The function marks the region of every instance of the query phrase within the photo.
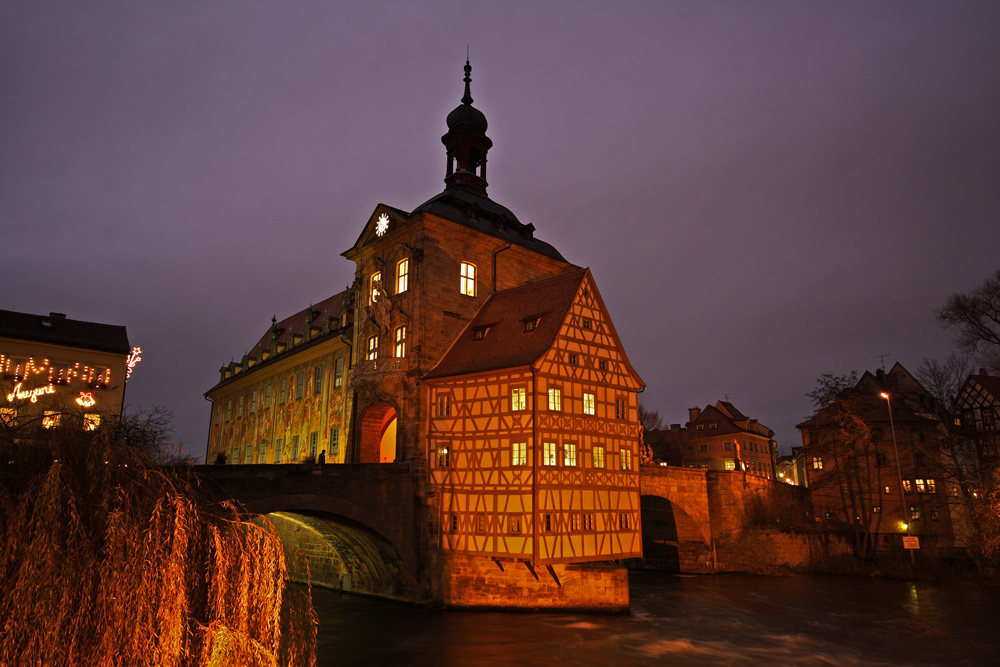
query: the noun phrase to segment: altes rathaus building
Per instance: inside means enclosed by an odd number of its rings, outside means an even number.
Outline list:
[[[641,556],[639,474],[641,439],[637,397],[644,384],[630,364],[590,271],[572,264],[512,212],[487,196],[488,119],[472,105],[470,65],[466,62],[462,103],[447,115],[445,189],[410,212],[379,203],[344,256],[356,265],[353,287],[282,320],[274,320],[247,355],[221,369],[220,381],[205,394],[213,402],[206,462],[261,465],[322,462],[329,466],[406,466],[413,484],[422,566],[416,575],[428,598],[451,604],[507,606],[512,595],[564,597],[552,604],[590,606],[588,598],[604,595],[610,606],[628,605],[627,577],[614,560]]]

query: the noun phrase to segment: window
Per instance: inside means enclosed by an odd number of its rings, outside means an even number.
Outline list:
[[[511,394],[511,409],[515,411],[526,410],[526,388],[513,388]]]
[[[450,452],[448,447],[439,447],[438,450],[437,463],[437,467],[442,468],[446,468],[450,466]]]
[[[582,321],[582,325],[584,329],[592,329],[592,321],[589,319],[583,319]]]
[[[338,358],[335,362],[335,366],[334,387],[339,388],[343,385],[344,358]]]
[[[476,297],[476,266],[467,262],[461,262],[460,293],[472,297]]]
[[[583,393],[583,410],[584,414],[589,415],[595,415],[595,398],[594,394],[590,393]]]
[[[917,493],[925,493],[926,489],[923,479],[916,479],[915,482]]]
[[[395,357],[401,358],[406,356],[406,326],[400,326],[395,329],[395,344],[394,349],[395,353]]]
[[[561,410],[561,390],[556,388],[548,388],[548,410],[559,411]]]
[[[891,488],[889,485],[885,485],[884,488],[884,493],[888,495],[889,494],[891,494]]]
[[[876,452],[876,466],[883,466],[887,465],[887,455],[882,452]]]
[[[903,480],[902,483],[904,492],[906,493],[910,493],[912,492],[911,485],[911,481],[909,480]]]
[[[734,442],[732,441],[727,441],[723,443],[723,447],[724,451],[732,451]]]
[[[630,527],[630,516],[625,513],[619,513],[619,530],[628,530]]]
[[[607,371],[607,361],[602,359],[603,360],[599,360],[598,366],[601,371]]]
[[[296,374],[295,400],[302,399],[304,395],[305,377],[305,371],[301,371]]]
[[[591,531],[594,530],[594,514],[590,513],[586,513],[582,515],[582,526],[583,530],[587,530]]]
[[[509,533],[513,534],[517,534],[521,532],[521,517],[517,516],[512,516],[508,518]]]
[[[556,454],[556,443],[550,442],[545,442],[543,445],[543,465],[549,466],[553,466],[557,465]]]
[[[381,285],[381,272],[374,272],[370,278],[369,293],[369,305],[370,305],[376,302],[378,297],[378,289]]]
[[[915,466],[921,466],[925,464],[925,455],[921,452],[916,452],[914,456],[915,456]],[[920,436],[922,437],[923,435],[921,432]]]
[[[221,405],[215,405],[213,412],[214,412],[214,425],[219,425],[221,421],[223,409]]]
[[[256,389],[251,392],[250,407],[249,409],[251,414],[256,412],[257,397],[258,393]]]
[[[709,430],[713,430],[717,429],[717,423],[710,423],[709,426]]]
[[[243,416],[244,401],[244,397],[241,395],[238,399],[237,417],[240,418]]]
[[[292,446],[291,461],[296,462],[299,457],[299,435],[294,435],[292,441]]]
[[[547,533],[552,531],[552,514],[545,514],[544,519],[544,529]]]
[[[815,456],[811,458],[812,468],[815,470],[823,470],[823,462],[821,456]]]
[[[315,431],[310,434],[309,457],[315,461],[315,459],[318,453],[318,432]]]
[[[576,445],[571,443],[564,443],[564,465],[576,467]]]
[[[378,336],[376,335],[369,337],[368,341],[367,352],[367,360],[378,360]]]
[[[253,448],[248,445],[245,446],[244,463],[247,464],[252,464]]]
[[[621,470],[632,470],[632,452],[627,449],[623,449],[620,451],[621,465]]]
[[[937,520],[939,517],[939,509],[936,507],[932,507],[930,510],[930,518],[933,520]]]
[[[283,378],[281,381],[279,397],[279,404],[284,404],[286,400],[287,394],[287,378]]]
[[[60,413],[57,411],[45,411],[44,414],[42,424],[43,428],[50,429],[57,427],[60,421]]]
[[[627,400],[619,397],[616,401],[616,419],[627,419]]]
[[[283,443],[283,439],[278,437],[275,441],[275,448],[274,452],[273,463],[278,464],[281,462],[281,455]]]
[[[63,385],[68,383],[69,379],[69,365],[65,363],[52,363],[50,370],[50,374],[51,380],[54,384]]]
[[[10,426],[15,424],[16,420],[16,410],[12,408],[0,408],[0,425],[5,426]],[[216,422],[218,424],[218,418]]]
[[[486,515],[482,513],[475,514],[476,524],[476,532],[483,533],[487,532],[487,526]]]
[[[511,444],[512,450],[512,465],[517,466],[522,466],[527,464],[526,453],[526,442],[516,442]]]
[[[708,451],[708,445],[706,444],[701,444],[699,449],[700,453],[707,453]]]
[[[575,513],[570,516],[571,521],[570,526],[570,531],[576,532],[580,530],[580,515]]]
[[[269,383],[265,389],[265,393],[264,404],[263,408],[268,410],[271,404],[272,394],[272,387]]]
[[[524,320],[524,333],[529,333],[535,331],[539,322],[540,318],[532,318],[530,319]]]
[[[479,327],[474,330],[474,340],[483,340],[487,335],[491,327],[485,326],[487,327]]]
[[[911,519],[916,520],[920,519],[920,510],[918,506],[909,506],[910,515]]]
[[[881,511],[881,507],[879,506],[874,506],[872,509],[873,513],[880,513]]]
[[[324,366],[321,364],[316,366],[314,371],[313,390],[313,394],[322,394],[322,387],[324,376]]]
[[[437,413],[437,417],[446,417],[450,416],[450,395],[446,394],[438,394],[437,405],[438,408]]]
[[[86,431],[92,431],[96,430],[100,423],[101,419],[101,415],[92,413],[90,414],[85,414],[83,422],[83,429]]]
[[[936,493],[936,484],[934,479],[926,479],[926,493]]]
[[[725,470],[736,470],[736,463],[734,459],[725,459],[724,464]]]
[[[266,456],[267,442],[260,442],[258,450],[258,464],[265,464],[266,460]]]
[[[456,532],[458,529],[458,515],[453,514],[450,518],[450,528],[452,532]]]
[[[408,259],[402,259],[397,262],[396,269],[396,282],[395,291],[397,295],[408,290]]]
[[[338,428],[331,428],[330,433],[330,457],[333,458],[339,455],[339,448],[340,432]]]
[[[604,454],[605,454],[603,446],[595,446],[593,449],[593,468],[603,469],[605,467]]]
[[[569,364],[573,365],[577,365],[578,363],[578,358],[576,354],[570,354],[569,357]]]

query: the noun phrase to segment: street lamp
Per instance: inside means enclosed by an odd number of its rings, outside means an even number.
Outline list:
[[[906,517],[906,506],[905,493],[902,476],[896,436],[894,428],[894,422],[891,409],[890,395],[886,392],[881,392],[879,395],[887,401],[887,407],[889,414],[891,431],[897,470],[899,484],[901,503],[901,512],[903,516],[903,526],[906,531],[907,536],[909,536],[909,526]],[[912,549],[909,550],[912,565],[914,558]]]

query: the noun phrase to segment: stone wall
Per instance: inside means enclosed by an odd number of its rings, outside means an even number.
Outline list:
[[[440,554],[436,569],[442,577],[435,585],[435,597],[449,607],[464,608],[484,608],[559,609],[613,612],[626,611],[629,607],[628,573],[626,568],[611,562],[576,564],[539,565],[533,568],[524,561],[498,561],[482,557],[459,554]]]
[[[743,572],[755,574],[773,574],[785,572],[791,569],[815,571],[829,571],[831,560],[845,557],[853,558],[853,549],[850,541],[837,536],[815,533],[785,533],[770,529],[749,528],[738,534],[728,534],[717,542],[718,572]]]

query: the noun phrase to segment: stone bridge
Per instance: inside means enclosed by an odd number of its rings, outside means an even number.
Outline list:
[[[252,512],[269,517],[285,545],[300,548],[309,559],[313,584],[388,598],[421,601],[430,600],[430,552],[424,505],[417,496],[416,476],[407,462],[325,465],[302,464],[198,466],[204,490],[215,499],[236,499]],[[723,532],[739,530],[745,498],[774,486],[772,481],[735,472],[643,465],[641,469],[641,506],[644,558],[628,562],[630,567],[681,572],[714,572],[714,542]]]

